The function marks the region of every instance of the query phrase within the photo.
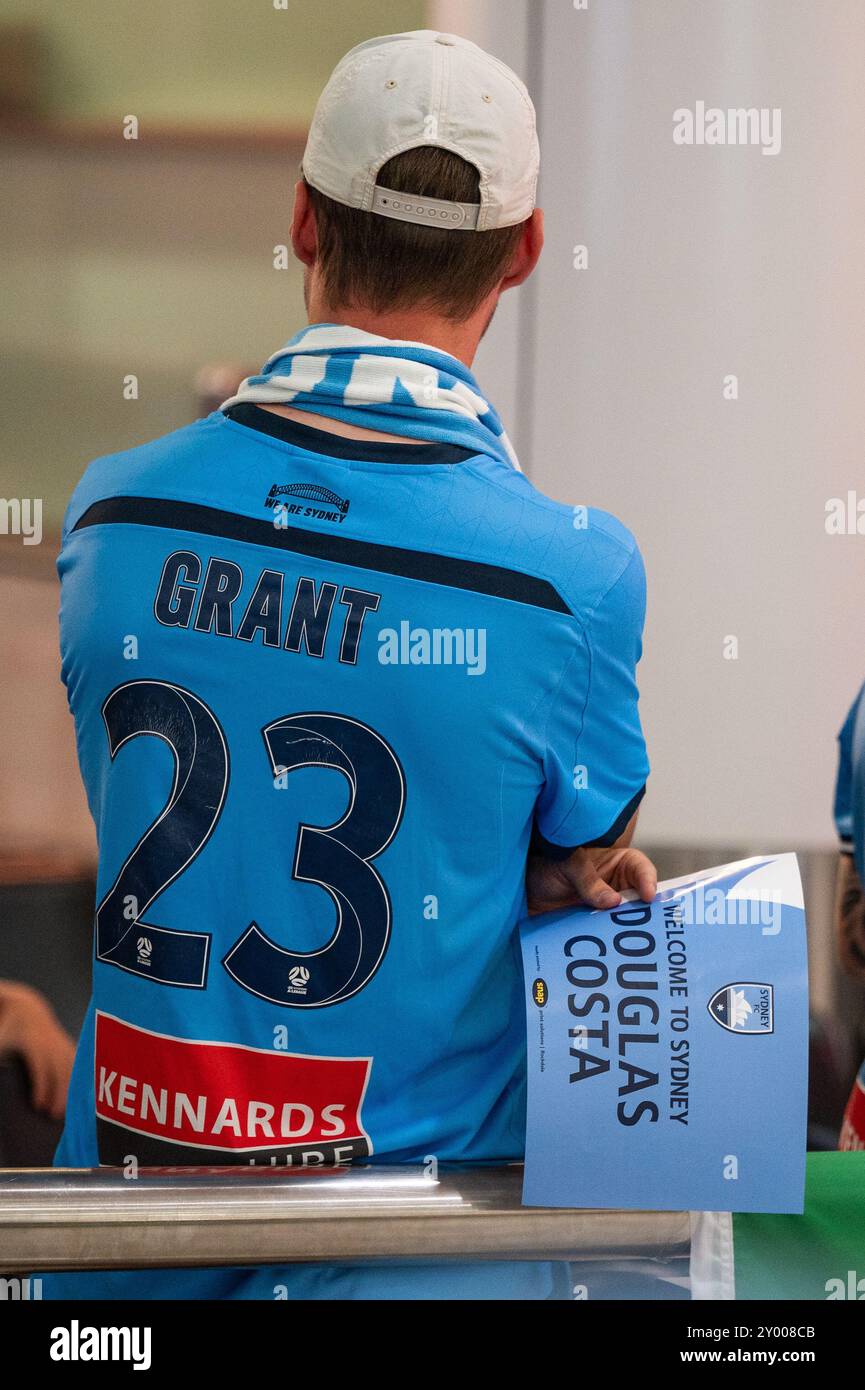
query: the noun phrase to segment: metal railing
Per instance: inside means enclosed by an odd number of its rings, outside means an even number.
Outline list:
[[[688,1254],[690,1235],[689,1213],[547,1209],[521,1206],[522,1167],[517,1165],[500,1168],[440,1168],[435,1177],[419,1166],[292,1170],[269,1168],[142,1169],[133,1180],[118,1169],[46,1169],[0,1170],[0,1272],[283,1264],[304,1261],[564,1259],[674,1259]]]

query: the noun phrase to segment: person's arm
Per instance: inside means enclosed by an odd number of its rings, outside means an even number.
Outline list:
[[[646,901],[655,896],[658,875],[647,856],[630,846],[648,773],[648,760],[639,718],[636,666],[640,656],[645,602],[645,575],[636,545],[575,641],[574,653],[555,694],[546,731],[545,784],[538,801],[527,867],[527,897],[530,914],[581,903],[603,909],[617,906],[624,890],[633,889]]]
[[[608,909],[617,906],[624,891],[635,890],[643,901],[652,901],[657,891],[657,871],[647,855],[630,846],[639,813],[635,812],[624,833],[610,847],[582,847],[574,850],[567,859],[550,861],[542,852],[534,851],[529,856],[526,881],[529,912],[533,914],[581,904],[598,909]]]
[[[33,1107],[58,1119],[63,1117],[75,1049],[75,1044],[62,1026],[45,998],[35,990],[16,982],[0,980],[0,1052],[18,1053],[23,1059],[29,1075]]]

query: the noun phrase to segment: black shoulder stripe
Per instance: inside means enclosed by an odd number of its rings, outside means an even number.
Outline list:
[[[158,498],[116,497],[93,503],[73,527],[73,531],[104,524],[133,524],[214,536],[320,558],[324,560],[503,598],[555,612],[571,614],[570,608],[552,584],[542,579],[506,568],[470,560],[417,551],[292,527],[276,528],[273,523],[198,504]]]
[[[551,861],[560,861],[568,858],[578,848],[607,847],[614,845],[626,828],[645,795],[646,784],[632,797],[606,833],[582,846],[561,846],[549,841],[543,836],[535,823],[533,824],[530,847]]]
[[[606,833],[590,843],[588,847],[610,847],[617,841],[624,831],[638,808],[645,794],[646,788],[645,784],[641,788],[622,810],[614,823]]]

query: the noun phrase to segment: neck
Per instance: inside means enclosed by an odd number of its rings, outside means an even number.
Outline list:
[[[445,318],[422,308],[397,310],[379,313],[360,307],[317,306],[311,302],[308,310],[311,323],[322,322],[339,323],[390,339],[425,343],[449,354],[471,367],[481,338],[492,315],[492,309],[486,303],[470,317],[462,322]]]

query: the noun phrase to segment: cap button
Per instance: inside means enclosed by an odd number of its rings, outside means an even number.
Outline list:
[[[444,34],[437,34],[435,42],[448,46],[454,46],[454,41],[452,37]]]

